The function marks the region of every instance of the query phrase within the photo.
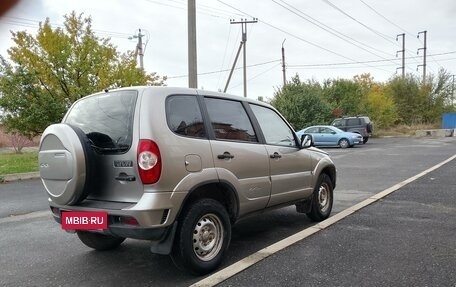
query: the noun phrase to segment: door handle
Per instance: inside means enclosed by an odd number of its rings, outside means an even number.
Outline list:
[[[278,152],[274,152],[274,154],[270,155],[270,158],[274,159],[277,158],[281,158],[282,157]]]
[[[123,172],[121,173],[116,177],[114,178],[117,180],[122,181],[126,181],[131,182],[136,180],[135,176],[133,175],[129,175]]]
[[[220,159],[230,159],[234,158],[234,155],[231,155],[229,152],[225,152],[222,154],[217,155],[217,158]]]

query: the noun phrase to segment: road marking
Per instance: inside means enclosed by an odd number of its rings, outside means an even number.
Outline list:
[[[269,246],[264,248],[253,254],[244,258],[237,262],[191,285],[190,287],[205,287],[214,286],[241,272],[271,255],[296,243],[334,224],[344,218],[369,205],[388,195],[406,185],[431,172],[437,169],[456,158],[456,154],[446,160],[426,170],[397,184],[380,192],[357,204],[342,211],[315,225],[305,229]]]
[[[0,218],[0,224],[5,223],[15,222],[24,220],[28,219],[32,219],[37,218],[44,217],[48,216],[51,217],[51,213],[50,210],[43,210],[45,211],[40,211],[32,212],[27,214],[21,215],[11,216],[4,218]]]

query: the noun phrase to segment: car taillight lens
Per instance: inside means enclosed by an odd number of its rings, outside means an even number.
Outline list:
[[[159,149],[156,143],[151,140],[143,139],[139,141],[137,153],[137,159],[138,169],[141,180],[143,184],[151,184],[155,183],[159,180],[161,173],[161,158]]]

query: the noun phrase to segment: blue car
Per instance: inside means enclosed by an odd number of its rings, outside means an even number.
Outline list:
[[[303,134],[311,134],[313,137],[315,146],[339,146],[342,148],[352,147],[356,144],[363,144],[363,138],[360,134],[349,132],[345,132],[338,128],[331,126],[321,125],[323,126],[312,126],[301,130],[296,133],[300,139]]]

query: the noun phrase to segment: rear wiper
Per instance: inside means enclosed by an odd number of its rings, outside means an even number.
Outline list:
[[[115,147],[100,147],[95,145],[91,145],[91,147],[95,149],[96,151],[105,152],[121,152],[126,151],[130,148],[128,147],[130,146],[126,145]]]

